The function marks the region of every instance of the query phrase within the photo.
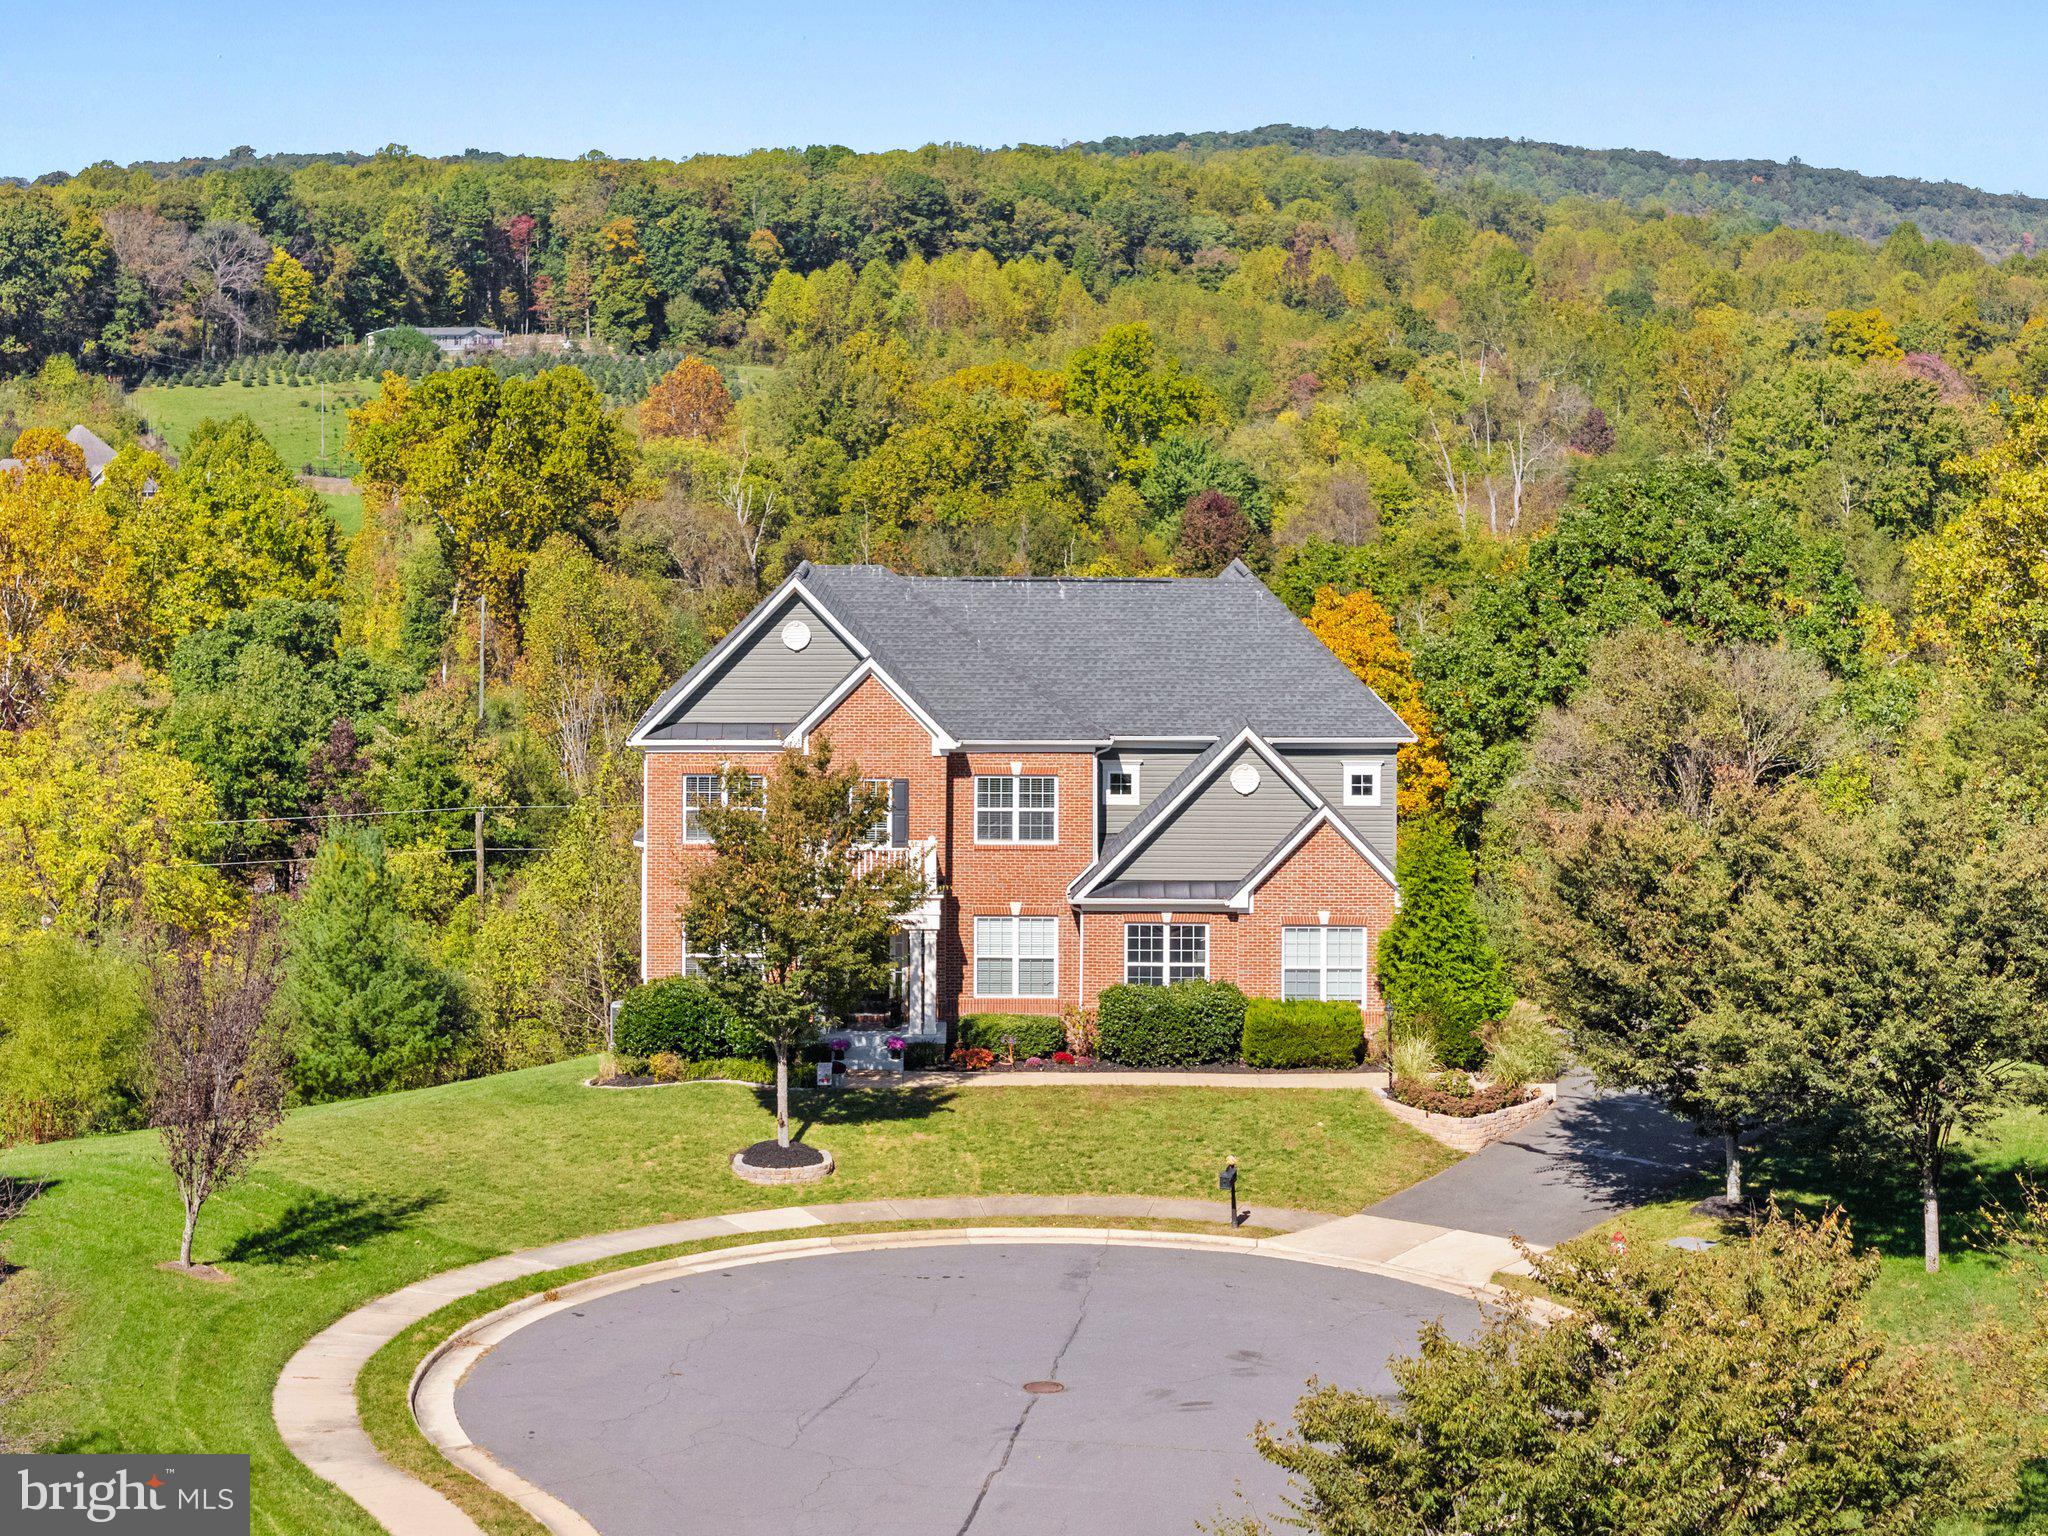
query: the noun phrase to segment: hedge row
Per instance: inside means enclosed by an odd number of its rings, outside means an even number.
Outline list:
[[[1362,1017],[1356,1002],[1284,1001],[1261,999],[1248,1003],[1243,1026],[1242,1057],[1247,1065],[1270,1068],[1344,1068],[1356,1064],[1362,1048]]]
[[[1166,987],[1120,984],[1104,989],[1098,1003],[1098,1053],[1103,1060],[1135,1067],[1178,1067],[1233,1061],[1239,1056],[1247,1000],[1236,986],[1224,982],[1184,981]]]
[[[695,978],[672,978],[646,983],[625,994],[614,1030],[614,1048],[619,1055],[646,1058],[665,1053],[689,1061],[766,1056],[766,1050],[756,1034],[742,1026],[707,984]]]
[[[979,1013],[960,1016],[954,1042],[960,1047],[988,1049],[1000,1060],[1006,1059],[1006,1037],[1014,1038],[1016,1059],[1023,1060],[1032,1057],[1049,1058],[1056,1052],[1067,1048],[1064,1022],[1057,1016],[1006,1013]]]

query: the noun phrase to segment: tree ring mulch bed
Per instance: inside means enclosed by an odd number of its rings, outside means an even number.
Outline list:
[[[761,1141],[733,1154],[730,1165],[734,1174],[747,1182],[766,1185],[803,1183],[821,1180],[834,1172],[836,1164],[829,1150],[800,1143],[784,1148],[774,1141]]]

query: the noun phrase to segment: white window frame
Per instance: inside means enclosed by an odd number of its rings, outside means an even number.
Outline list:
[[[729,804],[729,791],[724,782],[724,772],[708,773],[686,773],[683,777],[681,796],[681,842],[693,846],[710,846],[712,839],[707,835],[691,835],[691,813],[698,805],[713,803],[709,800],[692,803],[690,786],[692,780],[710,779],[718,785],[717,803]],[[760,796],[759,811],[765,815],[766,775],[750,772],[745,775]]]
[[[859,781],[862,787],[878,788],[882,793],[883,809],[879,823],[866,828],[857,846],[867,849],[881,849],[893,847],[894,819],[894,795],[892,779],[865,777]],[[878,824],[881,834],[880,841],[872,840]],[[852,796],[855,792],[850,792],[850,807]]]
[[[1027,914],[981,914],[973,918],[974,953],[968,959],[975,998],[1006,999],[1056,999],[1059,995],[1059,921],[1058,917]],[[1040,961],[1050,958],[1053,976],[1048,991],[1020,991],[1021,965],[1025,960]],[[981,969],[984,959],[1006,963],[1009,971],[1009,991],[983,991]],[[1050,933],[1050,954],[1021,954],[1025,924],[1033,925],[1033,933]],[[984,934],[994,935],[998,930],[1008,934],[1006,954],[988,954]]]
[[[1103,770],[1104,804],[1117,806],[1138,805],[1141,797],[1141,762],[1116,757],[1105,758]],[[1114,774],[1126,774],[1130,779],[1130,790],[1119,795],[1111,786]]]
[[[1211,949],[1208,923],[1178,923],[1147,922],[1125,924],[1123,951],[1123,979],[1127,985],[1170,985],[1179,980],[1209,980]],[[1131,951],[1133,937],[1138,934],[1156,932],[1160,942],[1159,980],[1155,982],[1136,979],[1132,974],[1133,966]],[[1202,962],[1198,976],[1183,962],[1177,966],[1174,957],[1175,940],[1196,932],[1200,934]]]
[[[1378,807],[1382,802],[1385,765],[1377,760],[1348,760],[1343,763],[1343,787],[1342,804],[1347,807]],[[1354,773],[1371,773],[1372,787],[1370,794],[1361,796],[1354,792],[1353,777]]]
[[[717,951],[693,951],[689,945],[687,928],[682,929],[680,945],[681,955],[681,966],[678,974],[684,977],[702,977],[703,973],[701,966],[693,973],[692,964],[694,959],[713,957],[723,952]],[[744,952],[743,957],[759,962],[764,958],[759,952]]]
[[[1309,925],[1283,925],[1280,938],[1280,995],[1283,1000],[1304,1000],[1356,1002],[1362,1009],[1370,998],[1371,934],[1365,926],[1353,924]],[[1356,933],[1359,937],[1360,962],[1356,970],[1359,980],[1359,995],[1356,999],[1330,997],[1329,979],[1333,968],[1330,964],[1328,937],[1331,932]],[[1315,965],[1289,966],[1287,962],[1287,941],[1290,934],[1315,934]],[[1316,989],[1313,996],[1289,994],[1286,978],[1290,970],[1305,972],[1313,970],[1316,976]],[[1350,974],[1353,967],[1344,966],[1334,968],[1340,974]]]
[[[974,842],[983,845],[1053,846],[1059,842],[1059,780],[1055,774],[1018,774],[998,775],[976,774],[974,778]],[[1049,812],[1051,816],[1051,835],[1043,838],[1025,838],[1020,835],[1022,817],[1027,810],[1034,812]],[[1051,784],[1052,802],[1051,807],[1022,805],[1022,785],[1026,782]],[[984,783],[1009,785],[1007,805],[983,806],[982,787]],[[982,819],[985,814],[1007,815],[1009,836],[984,836]]]

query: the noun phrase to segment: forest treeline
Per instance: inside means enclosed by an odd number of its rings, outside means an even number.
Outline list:
[[[408,155],[156,175],[105,167],[0,199],[0,425],[18,462],[0,485],[0,963],[0,996],[114,998],[148,934],[232,923],[255,901],[284,904],[299,1092],[323,1098],[547,1059],[588,1046],[636,968],[639,799],[621,740],[638,711],[803,558],[949,575],[1201,575],[1241,557],[1418,728],[1401,778],[1404,815],[1443,818],[1476,861],[1498,946],[1526,964],[1509,870],[1545,815],[1604,796],[1704,815],[1723,770],[1810,787],[1842,816],[1887,804],[1907,759],[1994,791],[2008,814],[2048,811],[2048,712],[2036,700],[2048,598],[2027,557],[2047,528],[2048,267],[1895,228],[1882,240],[1433,177],[1411,163],[1268,147],[1196,153],[780,151],[670,163]],[[242,406],[241,383],[360,375],[366,330],[459,322],[566,333],[563,365],[458,366],[404,330],[380,343],[394,365],[348,428],[365,523],[345,539]],[[135,1111],[131,1008],[0,1010],[0,1138],[119,1123]],[[203,378],[222,411],[165,455],[125,389],[140,378]],[[595,362],[642,364],[658,348],[676,354],[623,408]],[[97,483],[64,431],[83,421],[122,451]]]

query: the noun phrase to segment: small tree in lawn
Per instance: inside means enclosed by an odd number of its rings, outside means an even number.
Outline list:
[[[1402,903],[1381,943],[1377,973],[1382,994],[1398,1021],[1431,1020],[1440,1060],[1453,1067],[1476,1067],[1483,1053],[1480,1031],[1486,1023],[1500,1016],[1514,1000],[1501,962],[1484,935],[1474,898],[1472,864],[1454,830],[1440,818],[1425,818],[1403,829],[1398,850]]]
[[[1827,831],[1807,797],[1726,787],[1711,826],[1674,812],[1611,806],[1587,813],[1549,812],[1536,820],[1534,844],[1519,870],[1533,983],[1546,1007],[1565,1023],[1575,1052],[1604,1085],[1642,1088],[1723,1141],[1728,1202],[1742,1199],[1741,1136],[1796,1109],[1814,1079],[1818,1037],[1786,951],[1803,930],[1804,915],[1827,878],[1810,851]]]
[[[208,950],[189,940],[166,951],[151,968],[150,1121],[160,1131],[185,1212],[178,1264],[191,1269],[195,1227],[205,1200],[244,1169],[281,1118],[285,1091],[283,1051],[268,1017],[277,982],[275,947],[269,923],[252,919],[231,949]]]
[[[887,795],[863,782],[857,768],[835,769],[830,743],[820,738],[809,753],[786,752],[762,796],[743,772],[724,774],[720,801],[698,812],[714,849],[712,859],[692,876],[684,922],[689,951],[740,1019],[775,1050],[777,1142],[788,1147],[788,1069],[790,1060],[815,1034],[821,1018],[887,986],[890,975],[889,941],[898,921],[924,897],[922,875],[869,857],[862,845],[887,810]]]
[[[1843,827],[1833,850],[1834,877],[1802,932],[1795,974],[1810,978],[1794,1000],[1817,1036],[1832,1042],[1830,1094],[1869,1143],[1907,1159],[1917,1180],[1923,1215],[1923,1256],[1929,1273],[1940,1268],[1940,1186],[1954,1138],[2013,1101],[2020,1063],[2048,1061],[2048,828],[2010,820],[1995,807],[1971,798],[1908,795],[1901,803]]]

